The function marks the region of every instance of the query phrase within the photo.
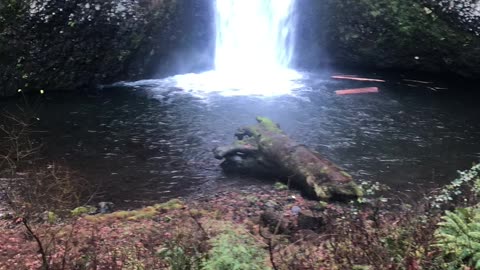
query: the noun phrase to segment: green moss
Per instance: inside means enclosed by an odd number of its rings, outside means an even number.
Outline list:
[[[354,181],[344,184],[337,184],[333,183],[328,185],[315,185],[314,190],[316,196],[318,200],[324,201],[328,201],[333,197],[350,198],[354,198],[363,197],[363,191]]]
[[[271,132],[278,133],[282,133],[282,132],[278,125],[270,119],[265,117],[257,117],[256,119],[257,121],[262,127]]]
[[[373,270],[373,267],[372,266],[364,265],[354,265],[352,268],[352,270]]]
[[[54,224],[52,223],[54,223],[58,220],[58,216],[53,212],[49,211],[48,213],[47,211],[47,219],[48,223]]]
[[[161,204],[157,204],[153,206],[156,210],[174,210],[181,209],[185,207],[184,203],[181,200],[177,199],[173,199],[169,201]]]
[[[110,217],[114,218],[123,219],[130,217],[134,215],[136,211],[119,211],[106,215],[102,216],[108,219]]]
[[[145,219],[150,219],[158,215],[160,211],[169,211],[181,209],[185,208],[184,203],[178,199],[174,199],[167,202],[161,204],[157,204],[153,206],[149,206],[138,210],[130,211],[118,211],[110,214],[94,216],[88,216],[87,219],[90,220],[98,220],[119,219],[126,219],[131,221]]]
[[[352,186],[353,194],[358,197],[362,197],[364,196],[364,192],[362,188],[358,185],[352,182]]]
[[[265,250],[257,240],[245,231],[226,227],[222,233],[213,238],[209,241],[212,247],[207,258],[202,265],[204,270],[229,270],[233,269],[252,270],[271,269],[266,265],[267,259],[267,254]]]
[[[104,215],[88,216],[87,215],[86,219],[92,221],[102,221],[112,219],[124,219],[132,221],[140,220],[145,219],[150,219],[158,215],[160,211],[164,212],[167,211],[176,210],[185,208],[184,203],[180,200],[174,199],[167,202],[161,204],[157,204],[153,206],[146,207],[138,210],[130,211],[119,211]],[[83,208],[79,210],[84,210]]]
[[[324,201],[320,201],[315,208],[317,209],[315,210],[324,210],[328,205],[328,203]]]
[[[338,185],[330,187],[332,195],[333,194],[349,197],[362,197],[363,195],[363,191],[357,184],[353,182],[349,182],[349,183],[341,185]]]
[[[81,206],[83,207],[78,207],[74,209],[70,212],[71,214],[71,216],[75,217],[87,214],[96,212],[98,210],[95,207],[91,206]]]
[[[314,189],[315,193],[315,194],[319,200],[323,200],[324,201],[329,200],[331,197],[331,195],[327,188],[321,186],[315,185]]]
[[[251,203],[255,203],[259,200],[257,196],[251,195],[249,195],[245,197],[246,200]]]
[[[352,176],[346,172],[345,171],[341,171],[340,173],[345,176],[349,178],[352,178]]]
[[[277,182],[274,184],[274,188],[277,190],[288,190],[288,186],[283,183],[279,182]]]
[[[190,208],[189,213],[191,216],[199,218],[199,217],[206,216],[209,214],[207,210],[201,209],[191,209]]]
[[[127,218],[127,220],[133,220],[150,219],[152,218],[158,214],[157,210],[153,207],[147,207],[140,210],[131,212],[132,215]]]
[[[152,207],[148,207],[143,209],[132,211],[119,211],[104,215],[88,216],[85,218],[88,220],[93,221],[118,220],[132,220],[130,221],[145,219],[150,219],[154,217],[154,216],[159,213]]]

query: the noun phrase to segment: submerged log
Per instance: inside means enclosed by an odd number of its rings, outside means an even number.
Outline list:
[[[217,159],[226,159],[222,165],[226,169],[231,169],[250,172],[264,173],[281,177],[288,181],[288,184],[298,188],[306,195],[322,200],[341,200],[362,196],[362,191],[353,181],[350,175],[328,160],[322,157],[319,153],[309,150],[306,146],[297,143],[287,136],[274,122],[267,118],[257,117],[257,125],[239,129],[235,135],[237,139],[231,146],[218,147],[214,149],[214,154]]]

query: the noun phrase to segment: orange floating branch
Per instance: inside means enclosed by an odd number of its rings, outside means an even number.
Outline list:
[[[333,79],[340,79],[349,80],[362,81],[379,82],[387,82],[384,80],[377,79],[365,78],[356,77],[346,76],[332,76]]]
[[[373,93],[377,93],[379,92],[379,88],[375,87],[369,87],[367,88],[348,89],[335,91],[336,94],[339,95],[343,95],[358,94]]]

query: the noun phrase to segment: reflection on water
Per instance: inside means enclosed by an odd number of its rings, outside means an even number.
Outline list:
[[[260,179],[241,177],[227,177],[223,175],[211,153],[213,146],[231,143],[234,131],[240,126],[253,124],[256,115],[267,116],[280,123],[281,127],[296,140],[309,146],[342,166],[358,180],[380,181],[399,191],[406,192],[417,185],[432,186],[445,182],[454,177],[457,169],[465,169],[480,157],[480,124],[477,120],[479,111],[472,93],[454,89],[435,92],[425,87],[406,86],[399,78],[392,78],[385,84],[374,84],[382,90],[377,94],[335,96],[334,90],[373,85],[368,83],[334,81],[325,75],[306,74],[301,82],[305,86],[292,94],[269,97],[227,96],[216,93],[204,94],[203,98],[189,94],[181,89],[152,81],[105,89],[99,97],[91,98],[59,94],[47,96],[41,111],[41,128],[49,132],[41,134],[48,156],[53,159],[65,159],[69,165],[78,170],[93,182],[101,184],[99,199],[118,203],[141,204],[215,189],[218,185],[227,184],[262,183]]]

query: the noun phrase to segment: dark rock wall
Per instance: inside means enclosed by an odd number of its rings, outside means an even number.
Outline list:
[[[423,0],[426,5],[434,9],[438,12],[442,14],[444,18],[463,27],[464,30],[473,32],[477,35],[480,35],[480,0]]]
[[[437,2],[433,5],[415,0],[304,0],[299,2],[298,9],[298,21],[296,66],[310,68],[319,66],[326,63],[330,64],[380,68],[411,69],[430,72],[448,72],[474,78],[480,76],[480,38],[475,32],[475,11],[471,8],[462,7],[445,13]],[[467,9],[470,15],[463,17],[459,14],[465,14]]]
[[[99,84],[106,84],[121,80],[132,80],[205,70],[213,66],[214,41],[214,0],[1,0],[0,5],[0,95],[11,95],[20,89],[24,91],[90,89]],[[327,64],[382,68],[409,69],[432,72],[449,72],[472,78],[480,77],[480,0],[298,0],[295,67],[314,68]]]
[[[158,74],[170,74],[208,68],[211,64],[211,35],[212,30],[211,1],[204,0],[43,0],[4,0],[0,5],[0,95],[11,95],[18,91],[63,90],[89,89],[96,85],[109,83],[120,80],[129,80],[143,78]]]
[[[177,0],[179,4],[178,17],[178,22],[176,23],[179,27],[175,37],[179,39],[176,43],[177,47],[170,50],[163,50],[164,60],[164,64],[158,65],[158,61],[155,77],[176,74],[180,74],[192,72],[204,71],[213,67],[215,41],[214,37],[215,35],[214,6],[213,8],[214,1],[210,0]],[[156,42],[162,43],[162,38]]]

